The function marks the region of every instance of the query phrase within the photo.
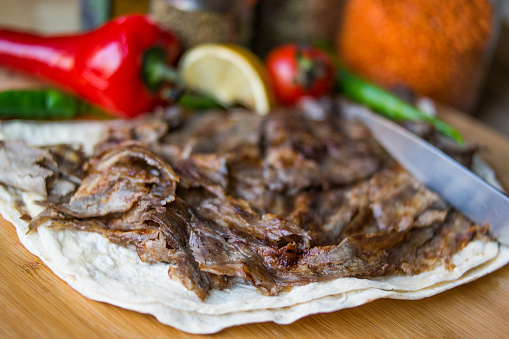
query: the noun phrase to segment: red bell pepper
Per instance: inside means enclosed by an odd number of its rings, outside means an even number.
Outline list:
[[[140,15],[133,15],[118,18],[95,30],[83,34],[59,36],[46,36],[24,32],[0,29],[0,65],[25,72],[50,81],[92,103],[121,117],[132,117],[151,110],[163,101],[159,92],[163,83],[174,82],[173,73],[166,67],[176,60],[179,46],[176,36],[171,32],[160,27],[148,17]]]

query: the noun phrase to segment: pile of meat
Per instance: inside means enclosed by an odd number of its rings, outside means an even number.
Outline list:
[[[49,219],[54,227],[64,227],[100,233],[116,244],[134,244],[142,261],[171,263],[169,275],[204,299],[211,288],[223,289],[236,283],[252,283],[262,294],[273,295],[292,286],[344,277],[373,277],[391,274],[415,274],[441,263],[451,267],[450,257],[474,238],[487,238],[487,228],[474,225],[459,213],[449,208],[442,199],[414,179],[389,157],[360,123],[346,119],[334,104],[320,105],[314,103],[315,107],[276,111],[264,117],[243,111],[186,114],[178,108],[140,120],[112,125],[108,134],[90,159],[85,159],[80,151],[65,145],[31,150],[42,154],[31,165],[44,169],[46,188],[45,211],[31,221],[32,231]],[[16,144],[3,143],[3,153],[7,152]]]

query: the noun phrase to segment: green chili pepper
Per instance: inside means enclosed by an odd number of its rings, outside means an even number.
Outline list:
[[[340,91],[347,97],[366,106],[391,119],[398,121],[402,121],[427,122],[431,124],[441,133],[457,141],[460,145],[464,142],[460,133],[451,126],[439,119],[423,112],[392,94],[356,76],[342,68],[339,68],[339,79],[338,83]]]
[[[223,109],[226,107],[221,104],[215,99],[213,97],[209,96],[203,94],[186,91],[180,97],[177,101],[179,104],[186,108],[196,110],[219,109]]]
[[[0,118],[33,119],[69,119],[75,117],[77,114],[89,111],[91,106],[87,104],[75,97],[54,89],[30,89],[28,90],[12,90],[0,92]]]
[[[226,109],[233,107],[222,104],[212,96],[202,93],[188,90],[183,87],[179,88],[163,88],[160,92],[160,96],[166,100],[171,102],[175,102],[187,109],[192,110]]]

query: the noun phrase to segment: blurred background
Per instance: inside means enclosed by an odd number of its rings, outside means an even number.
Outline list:
[[[405,95],[405,86],[398,86],[398,79],[422,94],[432,96],[480,120],[509,138],[509,0],[418,0],[384,2],[379,0],[207,0],[203,1],[185,0],[0,0],[0,25],[52,33],[73,32],[90,29],[113,17],[128,13],[151,13],[159,20],[177,31],[183,38],[185,47],[200,42],[218,40],[238,42],[248,46],[263,57],[274,44],[292,40],[305,40],[330,45],[343,55],[346,64],[360,74]],[[414,69],[424,70],[420,76]],[[382,31],[391,37],[381,36]],[[442,35],[433,36],[437,31]],[[415,25],[424,22],[424,26]]]

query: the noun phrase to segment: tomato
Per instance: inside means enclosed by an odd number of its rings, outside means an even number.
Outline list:
[[[304,96],[318,97],[326,95],[331,93],[334,85],[335,72],[332,61],[328,54],[317,48],[305,45],[291,43],[279,46],[272,50],[268,55],[265,61],[269,78],[272,84],[276,98],[280,104],[287,105],[293,105]]]

